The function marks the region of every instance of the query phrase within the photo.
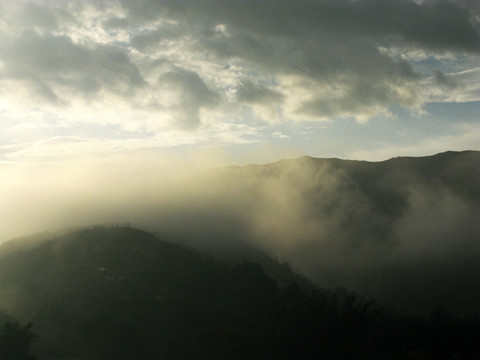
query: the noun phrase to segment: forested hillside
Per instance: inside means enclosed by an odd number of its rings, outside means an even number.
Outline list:
[[[2,310],[20,319],[23,324],[33,321],[33,327],[5,320],[1,344],[3,351],[11,348],[12,323],[19,339],[28,339],[38,358],[87,358],[91,359],[146,358],[236,358],[240,359],[291,358],[316,358],[324,356],[335,359],[362,358],[369,359],[390,356],[397,358],[448,358],[462,354],[472,359],[479,354],[480,325],[478,321],[454,319],[441,308],[432,309],[432,314],[426,318],[399,316],[393,311],[340,288],[333,292],[321,290],[303,290],[295,284],[280,288],[275,280],[265,275],[260,264],[247,261],[231,266],[206,259],[196,251],[164,241],[146,232],[129,227],[94,227],[77,231],[46,241],[35,247],[8,255],[0,264],[0,287]]]
[[[457,315],[480,316],[480,221],[480,151],[445,152],[427,157],[402,157],[380,162],[372,162],[304,157],[263,165],[240,166],[214,169],[204,174],[201,182],[197,180],[201,201],[193,202],[194,210],[185,208],[165,212],[171,222],[164,225],[172,233],[184,235],[185,243],[215,251],[224,247],[226,253],[246,242],[290,264],[315,283],[331,289],[340,284],[412,314],[427,315],[434,304],[442,304]],[[177,224],[178,219],[190,225],[185,229]]]

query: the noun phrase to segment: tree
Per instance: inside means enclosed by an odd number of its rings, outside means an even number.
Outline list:
[[[3,323],[3,330],[0,336],[0,360],[31,360],[35,359],[31,352],[32,343],[39,337],[31,330],[33,324],[29,323],[23,326],[17,322],[8,320]]]

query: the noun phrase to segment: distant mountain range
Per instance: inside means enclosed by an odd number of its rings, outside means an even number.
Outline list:
[[[465,348],[468,354],[479,354],[479,322],[462,322],[448,315],[480,317],[480,152],[465,151],[418,158],[397,158],[378,163],[304,157],[270,164],[212,169],[189,181],[180,202],[167,207],[148,209],[149,227],[164,235],[157,235],[127,226],[97,226],[12,240],[0,245],[0,310],[25,322],[33,320],[35,330],[41,337],[36,351],[44,357],[123,358],[230,358],[301,357],[351,358],[353,354],[364,353],[366,358],[383,358],[398,354],[400,358],[422,358],[412,354],[427,353],[438,359],[438,353],[460,354]],[[176,239],[173,244],[160,239]],[[444,346],[436,340],[446,338]]]
[[[202,211],[195,212],[192,217],[172,216],[189,223],[189,230],[183,230],[181,226],[165,224],[166,228],[172,226],[172,232],[183,234],[185,243],[215,251],[224,246],[226,252],[246,242],[284,261],[321,286],[332,289],[337,285],[342,285],[385,303],[415,314],[427,314],[433,305],[441,303],[458,315],[480,315],[480,151],[443,152],[437,155],[417,158],[401,157],[379,162],[358,161],[304,157],[265,165],[238,166],[215,169],[203,174],[199,192],[209,194]]]

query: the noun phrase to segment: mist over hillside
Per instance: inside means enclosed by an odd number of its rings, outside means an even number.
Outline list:
[[[32,359],[32,353],[44,359],[139,359],[213,359],[289,359],[297,357],[304,359],[380,359],[387,358],[410,359],[450,359],[461,355],[463,359],[476,359],[480,353],[480,324],[478,320],[453,317],[443,306],[434,306],[426,317],[407,316],[338,286],[333,292],[304,284],[305,280],[293,273],[291,269],[263,255],[262,260],[271,270],[273,265],[282,270],[269,277],[261,263],[245,260],[231,264],[213,260],[192,249],[166,241],[153,234],[130,227],[106,227],[94,226],[48,238],[39,238],[36,246],[26,242],[27,248],[6,255],[0,246],[0,295],[0,355],[6,359]]]
[[[480,153],[475,151],[443,153],[434,156],[415,158],[396,158],[381,162],[368,162],[304,157],[263,165],[218,168],[199,173],[175,177],[174,170],[164,167],[119,164],[115,169],[90,168],[83,172],[78,169],[70,176],[76,178],[69,187],[58,185],[70,168],[46,172],[35,180],[41,184],[46,182],[42,192],[18,192],[14,203],[6,192],[4,207],[11,203],[11,223],[23,230],[54,229],[64,226],[83,226],[92,224],[130,222],[143,228],[158,232],[161,236],[207,252],[220,259],[241,260],[244,252],[253,247],[285,263],[322,287],[332,289],[340,285],[410,313],[425,314],[435,305],[442,304],[453,313],[461,315],[480,315],[480,242]]]
[[[397,158],[377,163],[331,159],[318,159],[306,157],[266,165],[224,168],[213,170],[203,175],[199,189],[202,199],[178,211],[168,212],[166,222],[160,215],[161,229],[169,229],[190,244],[211,249],[234,248],[245,241],[291,264],[319,285],[332,288],[339,284],[413,313],[426,313],[435,302],[442,302],[453,311],[463,314],[479,314],[480,294],[480,242],[480,152],[447,152],[436,156],[420,158]]]
[[[480,359],[480,0],[198,0],[0,0],[0,360],[67,359],[322,359],[369,360],[402,359]]]

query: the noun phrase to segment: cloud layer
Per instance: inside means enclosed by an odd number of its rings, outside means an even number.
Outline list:
[[[231,253],[245,246],[254,246],[281,260],[286,261],[323,287],[331,288],[341,285],[382,302],[425,315],[441,302],[456,314],[479,315],[480,293],[479,235],[480,195],[478,183],[480,169],[478,152],[440,154],[430,158],[399,158],[379,163],[303,158],[282,161],[263,166],[227,167],[194,174],[196,162],[193,157],[179,158],[170,153],[153,158],[138,155],[130,158],[119,157],[116,161],[31,167],[3,169],[0,179],[0,212],[7,215],[8,221],[0,229],[0,242],[10,237],[71,226],[88,226],[101,223],[128,223],[158,232],[166,238],[219,254],[226,250]]]
[[[57,129],[59,125],[70,127],[80,124],[112,125],[130,132],[132,137],[141,134],[158,134],[170,131],[219,132],[227,123],[259,127],[257,123],[278,124],[337,120],[343,118],[364,122],[376,116],[390,116],[392,107],[398,106],[416,111],[427,101],[479,101],[477,90],[478,72],[473,68],[480,54],[479,9],[469,1],[341,1],[323,0],[292,3],[287,1],[243,1],[229,2],[210,0],[200,2],[178,1],[35,1],[18,2],[3,0],[0,4],[0,84],[0,110],[3,117]],[[474,80],[461,74],[470,71]],[[428,64],[437,62],[442,68]],[[461,62],[464,67],[452,67]],[[177,143],[189,143],[179,138]]]

